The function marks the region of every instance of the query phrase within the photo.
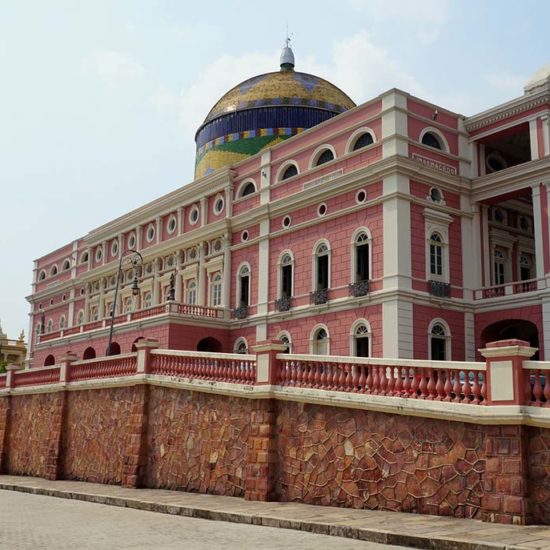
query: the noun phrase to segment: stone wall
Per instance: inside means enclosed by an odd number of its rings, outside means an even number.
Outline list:
[[[121,387],[6,395],[0,397],[0,471],[4,473],[71,479],[239,496],[252,500],[282,500],[334,506],[402,511],[472,518],[508,523],[550,523],[550,430],[520,426],[491,426],[289,401],[239,397],[140,383]]]

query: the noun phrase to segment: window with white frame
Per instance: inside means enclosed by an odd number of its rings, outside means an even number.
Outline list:
[[[211,305],[216,307],[221,305],[222,295],[222,277],[219,273],[214,276],[212,280],[211,293]]]
[[[359,357],[368,357],[372,354],[370,352],[371,346],[371,334],[370,327],[366,321],[360,321],[353,326],[352,333],[352,355]]]
[[[356,283],[370,280],[370,240],[369,236],[365,231],[361,231],[356,236],[354,242],[354,251],[353,255],[354,261],[354,282]]]
[[[82,310],[78,311],[77,322],[79,326],[83,324],[84,322],[84,311]]]
[[[152,292],[150,291],[146,291],[142,296],[142,306],[143,308],[147,308],[151,307],[152,303]]]
[[[238,294],[238,302],[237,307],[243,307],[248,306],[250,302],[250,269],[248,265],[244,265],[239,269],[237,296]]]
[[[132,296],[128,296],[124,298],[124,313],[128,313],[132,312],[133,308],[133,300]]]
[[[493,275],[494,279],[493,284],[496,285],[500,285],[505,284],[506,280],[506,272],[507,254],[506,250],[500,247],[495,247],[493,255]]]
[[[312,354],[317,355],[329,355],[329,337],[328,330],[323,326],[316,328],[313,332],[311,340],[311,350]]]
[[[93,321],[97,321],[99,318],[99,310],[98,306],[91,306],[90,309],[90,320]]]
[[[242,337],[237,339],[234,346],[234,353],[243,354],[247,354],[248,352],[248,346],[247,342],[245,338]]]
[[[429,249],[430,253],[430,274],[431,278],[441,278],[443,275],[443,245],[441,236],[437,232],[433,232],[430,237]]]
[[[292,256],[288,253],[287,253],[282,256],[280,264],[280,298],[291,298],[293,289],[293,264],[294,264]]]
[[[49,319],[47,323],[47,332],[50,333],[52,332],[53,328],[53,320],[51,319]]]
[[[533,255],[528,253],[522,252],[519,257],[520,273],[520,280],[523,281],[529,280],[533,278]]]
[[[59,329],[61,330],[65,329],[66,321],[66,319],[64,315],[63,314],[60,318],[59,323]]]
[[[282,352],[285,353],[292,353],[292,346],[291,337],[289,333],[285,331],[282,331],[278,336],[278,340],[280,340],[286,347],[286,349]]]
[[[196,304],[197,294],[197,286],[195,280],[191,280],[187,282],[186,289],[186,303],[190,305],[194,305]]]
[[[314,255],[314,290],[323,290],[329,288],[330,258],[330,251],[326,242],[322,242],[316,247]]]
[[[451,359],[451,349],[450,345],[451,341],[449,328],[441,320],[433,320],[429,329],[429,351],[430,353],[429,360],[438,360],[443,361]]]

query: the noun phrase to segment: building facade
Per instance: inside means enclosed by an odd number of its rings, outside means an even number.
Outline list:
[[[283,53],[280,73],[256,76],[231,90],[215,106],[197,133],[197,160],[195,181],[100,227],[35,261],[31,303],[28,364],[34,367],[55,364],[69,350],[84,359],[105,355],[113,310],[114,334],[110,354],[131,352],[139,338],[157,338],[164,349],[242,352],[265,340],[281,340],[292,353],[468,361],[479,359],[477,350],[490,341],[519,337],[538,349],[542,360],[550,346],[550,69],[539,71],[527,85],[522,96],[468,118],[394,88],[357,107],[342,91],[322,79],[294,71],[294,59],[288,46]],[[131,263],[133,249],[140,253],[143,262]]]

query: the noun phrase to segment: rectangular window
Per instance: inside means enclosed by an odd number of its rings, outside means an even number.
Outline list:
[[[433,275],[437,275],[442,276],[442,250],[441,246],[430,244],[430,273]]]
[[[249,304],[249,277],[247,276],[243,276],[242,278],[241,276],[240,287],[240,306],[248,306]]]
[[[363,244],[356,247],[356,282],[365,281],[369,280],[369,244]]]
[[[281,297],[288,297],[286,298],[292,297],[292,265],[284,265],[281,270]]]
[[[494,265],[495,285],[501,285],[505,283],[504,268],[504,264],[500,262],[495,262]]]
[[[328,255],[317,256],[317,290],[328,289]]]

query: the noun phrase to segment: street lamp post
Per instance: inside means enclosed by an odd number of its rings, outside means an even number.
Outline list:
[[[139,252],[133,249],[129,249],[121,253],[120,257],[116,279],[114,299],[111,311],[111,316],[109,336],[108,344],[106,352],[107,357],[111,355],[111,350],[115,315],[122,268],[122,263],[124,258],[131,254],[133,255],[130,261],[132,263],[134,270],[134,279],[132,285],[132,295],[135,296],[139,294],[139,289],[138,280],[136,272],[136,265],[143,265],[143,257]]]

